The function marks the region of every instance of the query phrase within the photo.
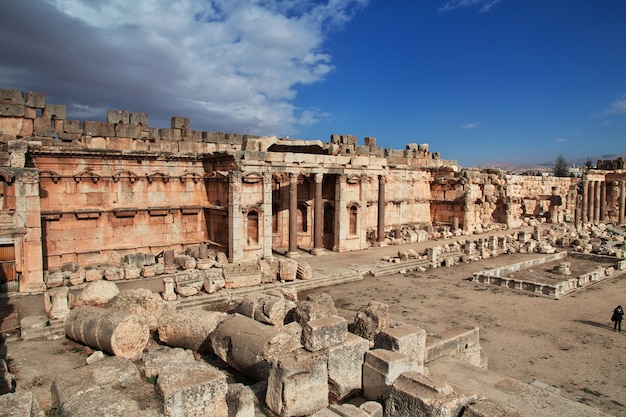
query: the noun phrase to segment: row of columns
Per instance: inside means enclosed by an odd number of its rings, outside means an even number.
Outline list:
[[[583,222],[599,223],[607,220],[607,186],[605,181],[597,181],[591,180],[583,183],[583,191],[581,213]],[[625,180],[619,181],[618,221],[620,225],[625,223],[626,189]]]
[[[325,250],[323,240],[324,223],[322,190],[323,180],[323,174],[315,172],[314,177],[315,186],[314,191],[314,225],[313,254],[320,254]],[[289,239],[287,256],[296,257],[298,248],[297,245],[297,193],[298,173],[290,173],[289,200]],[[378,199],[378,223],[377,228],[378,234],[377,243],[381,246],[384,242],[384,230],[385,224],[384,220],[385,202],[385,180],[383,175],[379,176]],[[336,210],[341,210],[341,204],[336,206]],[[342,188],[338,186],[338,192],[343,193]],[[341,197],[337,200],[341,201]]]
[[[245,235],[242,231],[244,223],[244,214],[241,209],[242,205],[241,197],[243,192],[241,173],[232,172],[230,176],[229,197],[229,254],[233,262],[244,259]],[[314,173],[314,221],[313,254],[319,255],[325,251],[323,235],[324,231],[323,186],[324,173]],[[290,173],[289,177],[288,226],[289,235],[287,256],[298,257],[298,227],[297,223],[298,201],[298,173]],[[267,259],[272,258],[272,223],[271,174],[263,175],[263,193],[265,197],[262,205],[263,217],[263,229],[265,233],[260,237],[263,248],[263,257]],[[380,246],[384,245],[385,213],[385,177],[380,174],[378,184],[378,212],[377,229],[378,235],[376,244]],[[342,205],[344,189],[341,177],[338,181],[337,194],[335,204],[337,218],[335,223],[342,224]],[[341,239],[344,235],[341,230],[337,230],[337,238]]]

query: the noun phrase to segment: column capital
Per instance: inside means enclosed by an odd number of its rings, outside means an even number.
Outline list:
[[[324,174],[322,173],[315,173],[313,174],[314,178],[314,182],[317,183],[322,183],[323,181]]]
[[[229,182],[233,183],[242,181],[242,172],[240,171],[230,171],[229,174]]]

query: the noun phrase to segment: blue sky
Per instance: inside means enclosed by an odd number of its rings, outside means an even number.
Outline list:
[[[458,160],[462,166],[486,166],[503,162],[528,164],[553,161],[559,153],[571,160],[607,154],[626,154],[626,3],[622,0],[235,0],[133,0],[11,0],[3,4],[0,19],[0,87],[45,92],[49,103],[67,104],[68,118],[105,121],[107,108],[149,113],[151,126],[167,127],[171,116],[189,117],[193,129],[328,140],[333,132],[376,138],[380,147],[403,149],[407,143],[426,143],[443,158]]]

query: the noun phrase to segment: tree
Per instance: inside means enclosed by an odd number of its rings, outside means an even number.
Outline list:
[[[593,169],[593,164],[590,158],[588,157],[586,161],[584,166],[585,166],[584,171],[585,175],[590,169]]]
[[[565,159],[560,153],[556,159],[556,161],[553,173],[555,177],[569,177],[570,173],[566,159]]]

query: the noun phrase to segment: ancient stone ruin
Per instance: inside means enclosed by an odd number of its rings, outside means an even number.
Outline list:
[[[519,273],[541,262],[476,273],[473,280],[535,295],[558,298],[624,271],[625,180],[623,161],[601,161],[581,178],[512,175],[498,170],[464,169],[423,145],[409,144],[402,150],[379,148],[375,138],[366,138],[361,146],[355,136],[332,134],[329,142],[192,130],[189,118],[173,117],[170,128],[149,127],[148,114],[109,110],[105,122],[67,120],[65,106],[45,103],[44,94],[0,89],[0,256],[4,266],[2,292],[36,294],[42,300],[46,316],[15,318],[22,338],[65,337],[95,350],[87,364],[55,379],[52,389],[53,409],[65,416],[129,415],[144,416],[254,416],[261,406],[278,416],[516,416],[533,409],[535,388],[490,371],[475,327],[452,328],[438,334],[390,318],[388,305],[373,301],[359,309],[351,321],[339,315],[330,295],[298,299],[299,291],[374,277],[438,268],[514,253],[542,253],[559,281],[543,282]],[[322,256],[332,252],[347,252],[398,244],[397,255],[331,271],[314,271],[302,255]],[[29,416],[42,414],[33,394],[15,393],[15,379],[3,361],[0,406]],[[543,391],[539,397],[567,415],[598,415],[595,410]],[[132,394],[147,381],[156,406],[143,406]],[[600,263],[602,268],[574,275],[576,258]],[[116,283],[159,283],[158,293],[144,288],[121,291]],[[444,239],[421,252],[400,245]],[[463,375],[490,383],[473,391]],[[348,400],[363,397],[359,407]],[[487,237],[474,237],[481,232],[493,232]]]

